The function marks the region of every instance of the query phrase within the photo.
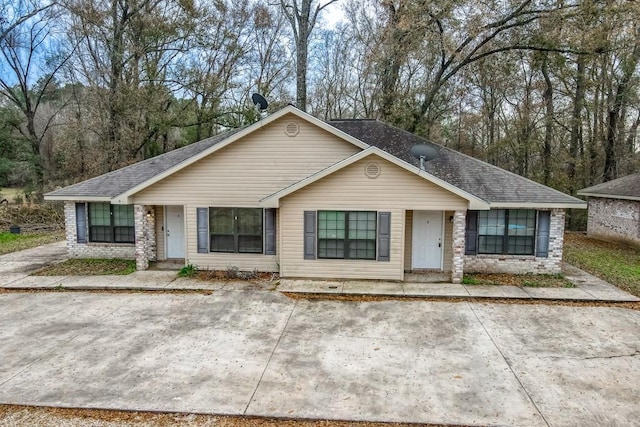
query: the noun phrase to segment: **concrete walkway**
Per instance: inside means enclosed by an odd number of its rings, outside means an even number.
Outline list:
[[[638,302],[640,299],[582,270],[567,264],[563,264],[563,275],[574,284],[575,288],[528,287],[485,285],[469,285],[446,283],[423,283],[358,281],[354,280],[342,281],[327,281],[292,279],[281,279],[277,289],[282,292],[303,293],[317,293],[355,295],[377,295],[419,297],[453,297],[478,298],[534,299],[589,301],[628,302]]]
[[[48,289],[63,288],[69,290],[152,290],[156,291],[185,290],[277,291],[292,293],[310,294],[402,296],[407,297],[486,298],[626,302],[639,302],[640,299],[596,277],[568,264],[563,265],[564,276],[574,284],[575,288],[542,288],[507,286],[467,285],[447,283],[424,283],[373,281],[326,281],[299,279],[281,279],[277,281],[236,281],[214,282],[178,277],[175,271],[138,271],[128,275],[76,276],[33,276],[33,272],[66,259],[66,249],[63,241],[41,247],[0,256],[0,288],[13,289]]]

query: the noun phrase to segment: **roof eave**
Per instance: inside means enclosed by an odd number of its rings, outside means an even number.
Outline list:
[[[640,201],[640,197],[636,196],[615,195],[609,194],[603,194],[587,192],[578,191],[578,195],[589,197],[604,198],[616,199],[625,200]]]
[[[587,203],[585,202],[580,203],[578,202],[574,203],[566,202],[553,203],[543,202],[491,202],[490,204],[491,208],[511,208],[540,209],[587,209]]]
[[[51,201],[60,201],[83,202],[111,202],[113,198],[106,196],[99,196],[77,195],[62,195],[44,194],[44,200]]]

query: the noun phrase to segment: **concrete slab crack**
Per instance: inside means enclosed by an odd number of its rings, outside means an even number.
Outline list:
[[[606,356],[590,356],[586,357],[566,356],[544,356],[538,358],[540,359],[557,359],[568,360],[566,359],[575,360],[604,360],[621,358],[634,357],[640,356],[640,351],[634,351],[636,352],[625,354],[612,355]]]
[[[605,356],[598,356],[586,357],[582,359],[584,360],[599,359],[613,359],[618,358],[633,357],[640,356],[640,351],[636,351],[636,352],[628,354],[617,355]]]
[[[511,365],[509,361],[503,353],[491,334],[487,329],[481,320],[471,303],[467,303],[476,318],[478,322],[485,332],[495,347],[512,373],[529,400],[540,416],[547,426],[551,426],[547,420],[540,409],[527,390],[519,377]]]
[[[267,362],[263,370],[251,396],[243,412],[243,415],[246,415],[248,409],[251,404],[258,389],[274,355],[284,334],[287,329],[290,320],[296,307],[297,307],[298,301],[295,301],[290,313],[281,332],[279,337],[274,346]]]

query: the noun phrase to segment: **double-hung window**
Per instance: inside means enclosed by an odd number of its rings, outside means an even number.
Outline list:
[[[209,215],[210,252],[245,253],[263,253],[263,210],[252,208],[222,208],[210,207]]]
[[[317,241],[318,247],[318,258],[341,259],[360,259],[373,260],[376,256],[377,214],[373,211],[318,211],[318,237]]]
[[[530,255],[534,254],[536,230],[536,211],[523,209],[496,209],[498,210],[478,211],[478,253],[485,254],[499,254]]]
[[[108,203],[88,203],[89,213],[89,242],[129,243],[134,243],[135,239],[134,214],[133,205],[112,205]]]

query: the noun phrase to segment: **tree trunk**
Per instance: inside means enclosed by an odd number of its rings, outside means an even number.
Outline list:
[[[640,26],[636,30],[636,36],[633,51],[629,59],[623,62],[623,74],[616,88],[615,96],[613,104],[608,114],[607,135],[605,142],[605,150],[604,181],[609,181],[617,178],[618,174],[618,162],[616,149],[618,144],[618,129],[621,119],[621,114],[626,104],[629,93],[630,85],[631,81],[640,57]]]
[[[396,89],[400,71],[401,65],[404,60],[400,52],[402,48],[402,41],[407,32],[400,28],[400,13],[394,2],[389,2],[385,4],[389,17],[389,21],[385,45],[383,49],[382,67],[380,81],[380,89],[381,95],[379,112],[382,120],[392,121],[394,102],[397,96]]]
[[[122,11],[121,16],[118,9],[120,2],[112,0],[111,11],[111,18],[113,27],[109,58],[110,62],[110,67],[109,86],[107,134],[110,154],[107,166],[107,171],[111,171],[118,168],[121,160],[120,137],[120,128],[121,116],[119,113],[120,101],[119,97],[120,87],[119,83],[122,77],[123,59],[123,28],[127,13],[126,10]]]
[[[569,145],[569,157],[567,165],[567,173],[569,189],[570,194],[575,195],[576,187],[575,183],[576,161],[578,154],[578,147],[582,145],[582,125],[581,116],[584,103],[585,91],[585,55],[579,54],[577,57],[576,82],[574,100],[571,121],[571,129]]]
[[[551,170],[551,149],[553,133],[553,119],[554,115],[553,92],[553,88],[551,80],[549,76],[548,63],[548,55],[545,55],[541,68],[545,83],[545,88],[543,95],[545,106],[545,133],[543,147],[543,154],[542,158],[543,162],[543,182],[545,185],[549,185]]]
[[[303,111],[306,111],[307,101],[307,80],[308,42],[307,38],[308,34],[303,37],[301,31],[300,38],[297,43],[296,62],[296,107]]]

